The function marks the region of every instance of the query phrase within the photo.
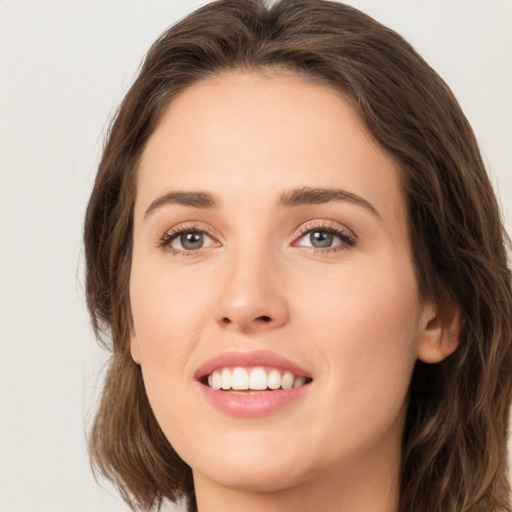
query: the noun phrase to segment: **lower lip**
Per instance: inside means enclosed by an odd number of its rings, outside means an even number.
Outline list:
[[[220,411],[229,415],[245,417],[253,417],[264,416],[273,413],[295,402],[305,396],[312,384],[308,384],[288,390],[257,391],[253,392],[235,392],[215,390],[203,384],[198,383],[202,391],[211,404]]]

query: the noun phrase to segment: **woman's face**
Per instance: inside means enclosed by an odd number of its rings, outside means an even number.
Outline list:
[[[134,218],[134,241],[130,288],[133,318],[132,357],[141,365],[148,396],[161,429],[180,456],[192,467],[197,481],[239,489],[270,490],[290,488],[326,475],[371,478],[373,472],[394,467],[399,454],[408,385],[420,345],[425,342],[433,308],[421,302],[412,263],[405,201],[392,158],[373,140],[349,103],[333,90],[281,74],[233,73],[192,85],[172,102],[144,151],[139,170]]]

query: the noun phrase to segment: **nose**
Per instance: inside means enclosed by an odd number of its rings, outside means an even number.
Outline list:
[[[226,269],[220,289],[220,294],[215,313],[217,322],[224,328],[249,334],[277,328],[286,324],[289,319],[289,311],[284,282],[284,274],[278,267],[277,261],[263,251],[259,253],[245,251],[244,254],[233,255],[226,263]]]

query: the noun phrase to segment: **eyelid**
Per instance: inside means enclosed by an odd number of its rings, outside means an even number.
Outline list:
[[[314,231],[325,231],[339,237],[344,243],[340,246],[325,248],[314,248],[316,251],[323,252],[336,250],[340,250],[347,247],[347,245],[351,247],[357,244],[358,238],[356,234],[350,229],[332,220],[315,219],[302,224],[296,231],[294,235],[294,241],[291,245],[298,246],[297,243],[306,233]]]
[[[206,250],[213,246],[218,248],[221,244],[213,233],[213,229],[209,225],[199,221],[186,221],[166,230],[163,235],[159,239],[158,246],[163,249],[173,253],[175,255],[186,255],[188,256],[200,254],[204,250]],[[210,246],[193,250],[183,250],[177,249],[171,246],[172,243],[178,235],[188,232],[196,232],[205,234],[214,241]]]

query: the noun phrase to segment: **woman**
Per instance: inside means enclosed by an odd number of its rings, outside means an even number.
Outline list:
[[[186,498],[190,510],[301,511],[510,511],[506,470],[506,445],[511,384],[511,287],[506,255],[507,238],[472,130],[447,86],[400,36],[351,7],[321,0],[283,0],[269,8],[260,0],[223,0],[204,6],[164,33],[150,50],[112,125],[88,208],[85,229],[88,302],[95,330],[111,337],[113,357],[90,440],[94,467],[111,479],[134,510]]]

